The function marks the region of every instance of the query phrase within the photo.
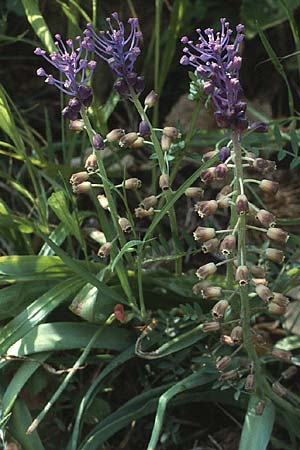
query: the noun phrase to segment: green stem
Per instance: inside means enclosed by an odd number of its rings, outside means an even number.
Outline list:
[[[158,160],[160,170],[162,174],[168,174],[168,169],[166,165],[163,152],[161,146],[151,122],[148,117],[142,106],[141,102],[139,101],[138,97],[133,89],[131,89],[131,94],[132,100],[141,118],[147,122],[150,129],[151,137]],[[169,217],[171,230],[173,237],[174,235],[175,248],[178,253],[181,253],[181,250],[178,245],[179,238],[179,234],[177,224],[176,216],[174,207],[172,206],[169,210]],[[178,257],[175,262],[175,266],[176,274],[179,275],[182,273],[182,257]],[[173,194],[168,190],[163,191],[163,195],[166,201],[166,203]]]
[[[142,248],[138,247],[137,250],[137,275],[138,285],[139,299],[141,315],[141,318],[144,319],[146,318],[146,310],[145,306],[143,290],[142,271]]]
[[[119,226],[118,221],[118,215],[113,197],[111,192],[111,188],[108,179],[103,161],[99,152],[97,152],[97,161],[100,177],[101,177],[105,194],[108,200],[111,216],[121,247],[122,247],[126,244],[126,240],[122,231]],[[120,281],[125,292],[128,298],[129,304],[135,310],[137,305],[130,286],[126,270],[125,269],[126,277],[119,277]],[[93,146],[93,132],[91,124],[85,109],[83,107],[81,110],[81,115],[88,135],[91,143]],[[118,271],[119,262],[116,267]]]
[[[179,170],[183,159],[194,134],[197,122],[201,108],[202,104],[201,101],[198,101],[195,108],[194,108],[190,126],[187,134],[185,140],[185,145],[184,149],[180,152],[180,154],[178,158],[174,164],[170,175],[170,179],[171,183],[172,183],[176,176],[178,171]]]
[[[246,350],[251,361],[253,362],[254,370],[256,377],[256,383],[258,390],[262,390],[264,383],[264,378],[261,372],[261,366],[254,346],[252,342],[251,329],[251,314],[249,300],[249,290],[247,284],[239,288],[241,303],[241,314],[243,333],[243,339],[244,347]],[[239,140],[239,136],[237,132],[233,132],[232,136],[235,164],[235,187],[239,194],[241,193],[243,182],[243,173],[242,158]],[[246,216],[242,214],[239,218],[238,227],[238,265],[246,265]]]
[[[159,88],[159,82],[160,60],[160,26],[161,20],[162,0],[155,0],[155,37],[154,60],[154,90],[160,95]],[[157,126],[158,122],[159,112],[159,99],[154,106],[153,119],[154,126]]]

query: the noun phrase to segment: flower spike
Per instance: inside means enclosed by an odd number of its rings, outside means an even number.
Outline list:
[[[134,64],[141,51],[139,47],[142,34],[139,28],[138,18],[129,18],[128,21],[130,28],[129,34],[125,36],[125,28],[123,23],[119,18],[118,14],[115,11],[111,16],[106,19],[109,29],[105,31],[96,32],[92,24],[87,24],[87,28],[84,32],[85,36],[93,42],[93,50],[100,58],[107,62],[114,73],[120,78],[114,85],[120,94],[124,96],[130,96],[130,85],[139,93],[144,89],[144,81],[143,77],[139,77],[134,71]]]
[[[211,95],[216,110],[215,115],[216,121],[219,127],[224,128],[229,127],[240,132],[247,127],[248,123],[245,117],[246,103],[241,101],[242,89],[239,80],[239,72],[242,60],[239,53],[240,45],[244,38],[243,32],[244,26],[240,24],[236,28],[236,35],[234,41],[230,42],[233,32],[229,27],[229,22],[224,18],[220,18],[221,31],[215,33],[213,29],[209,28],[203,32],[199,29],[196,30],[199,36],[198,41],[195,43],[185,36],[180,40],[185,46],[182,51],[184,54],[180,61],[182,65],[188,65],[194,67],[197,74],[203,81],[203,89],[206,94]]]

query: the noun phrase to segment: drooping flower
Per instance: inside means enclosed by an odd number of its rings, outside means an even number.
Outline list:
[[[139,28],[138,18],[129,18],[128,22],[130,26],[130,30],[127,36],[125,34],[125,28],[123,22],[119,20],[118,13],[114,12],[112,16],[114,23],[109,16],[106,20],[110,29],[104,31],[96,32],[92,24],[87,24],[87,28],[84,32],[85,36],[93,41],[94,52],[102,59],[107,62],[112,70],[120,79],[115,82],[114,86],[121,95],[126,96],[130,96],[130,86],[134,88],[137,93],[143,92],[144,86],[144,78],[137,75],[134,71],[134,65],[138,56],[140,55],[141,51],[139,47],[142,34]]]
[[[221,31],[215,33],[213,29],[209,28],[203,32],[199,29],[196,30],[199,36],[198,41],[195,43],[185,36],[180,40],[185,46],[183,50],[184,55],[181,59],[181,64],[194,67],[197,74],[203,81],[203,89],[205,93],[211,95],[212,100],[216,109],[215,116],[218,127],[225,128],[229,127],[236,130],[242,130],[248,127],[248,123],[245,117],[246,103],[241,100],[242,94],[242,90],[239,79],[239,72],[241,65],[242,59],[240,55],[240,45],[244,38],[243,32],[244,26],[240,24],[236,26],[236,35],[232,43],[231,38],[233,32],[229,27],[229,22],[224,18],[220,18]]]
[[[82,39],[79,35],[76,39],[79,45],[76,49],[73,41],[69,38],[65,44],[60,35],[56,33],[55,37],[56,39],[55,44],[58,50],[52,53],[48,56],[46,51],[40,48],[36,48],[34,52],[36,55],[41,56],[54,67],[63,75],[63,79],[56,78],[51,74],[46,73],[44,68],[37,69],[37,75],[45,78],[45,82],[54,86],[64,93],[73,97],[69,102],[68,106],[63,110],[63,114],[71,120],[75,120],[82,105],[89,106],[92,100],[92,92],[90,87],[86,85],[90,78],[96,66],[95,60],[88,60],[88,56],[91,46],[88,38]]]

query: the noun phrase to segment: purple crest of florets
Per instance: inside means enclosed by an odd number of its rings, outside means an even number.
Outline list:
[[[199,36],[197,42],[195,43],[185,36],[180,40],[185,46],[183,50],[184,54],[179,62],[183,65],[189,65],[193,67],[197,75],[203,79],[203,88],[206,93],[210,95],[216,109],[215,116],[216,121],[219,127],[240,130],[247,128],[247,121],[245,117],[246,105],[240,101],[242,94],[242,90],[239,80],[239,71],[241,67],[242,58],[240,56],[240,44],[244,38],[243,30],[244,26],[240,24],[236,26],[236,34],[233,40],[232,38],[233,31],[229,28],[229,24],[224,17],[220,19],[221,29],[218,33],[211,28],[207,28],[203,33],[200,29],[195,30]]]
[[[83,86],[84,88],[96,66],[96,62],[92,60],[88,62],[89,44],[89,40],[88,36],[83,39],[79,36],[76,37],[76,49],[73,41],[69,38],[65,43],[59,34],[55,34],[56,43],[55,41],[56,51],[51,53],[47,56],[46,52],[40,48],[36,48],[34,51],[35,55],[41,56],[49,63],[56,68],[59,72],[63,74],[64,80],[60,80],[60,77],[56,78],[51,74],[47,74],[43,68],[39,68],[36,75],[45,77],[45,82],[54,86],[67,95],[80,98],[79,91]],[[73,112],[67,111],[62,114],[67,117],[71,114],[73,117]],[[91,91],[89,91],[89,95],[91,95]]]
[[[125,34],[125,28],[123,23],[119,18],[116,12],[106,19],[109,29],[105,31],[96,32],[92,24],[87,24],[87,28],[84,32],[85,37],[92,39],[94,51],[100,58],[107,62],[112,70],[121,80],[117,81],[114,85],[120,95],[127,96],[130,94],[130,86],[135,88],[136,92],[141,92],[141,79],[134,73],[134,65],[141,52],[139,47],[142,34],[139,29],[139,23],[137,18],[129,18],[128,23],[130,26],[130,30],[127,36]]]

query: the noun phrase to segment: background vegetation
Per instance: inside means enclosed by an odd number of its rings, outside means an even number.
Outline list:
[[[82,450],[146,448],[151,435],[157,449],[237,449],[245,417],[241,449],[294,449],[299,448],[299,415],[267,404],[262,417],[252,413],[258,401],[240,386],[218,381],[218,373],[209,366],[210,351],[217,345],[215,338],[199,333],[197,326],[211,308],[191,291],[196,280],[195,269],[206,260],[193,241],[192,232],[197,224],[192,212],[192,204],[182,193],[197,180],[205,166],[202,155],[223,140],[223,132],[216,128],[211,112],[198,95],[197,87],[179,63],[182,51],[180,36],[194,34],[194,29],[217,25],[220,17],[227,17],[232,24],[244,23],[246,32],[241,79],[251,119],[269,123],[268,134],[248,136],[253,151],[277,162],[282,189],[280,197],[269,206],[290,233],[286,261],[272,279],[292,301],[287,314],[279,319],[262,313],[255,326],[263,334],[266,344],[259,350],[269,364],[274,379],[279,379],[286,365],[268,359],[267,350],[275,343],[278,348],[293,351],[295,367],[299,365],[299,242],[300,207],[299,200],[299,77],[300,73],[299,0],[216,0],[90,1],[70,0],[3,0],[0,4],[0,240],[1,246],[0,269],[1,438],[3,448],[31,450],[55,449]],[[146,78],[146,93],[155,88],[160,100],[151,113],[153,124],[178,126],[183,136],[172,149],[169,160],[174,170],[173,192],[153,220],[139,223],[131,237],[125,237],[121,252],[104,261],[96,255],[103,240],[102,231],[113,238],[110,223],[94,195],[74,197],[68,181],[72,173],[81,170],[89,147],[87,135],[71,130],[60,114],[66,100],[34,74],[41,63],[32,52],[37,45],[51,51],[55,32],[74,39],[89,21],[103,29],[105,17],[117,10],[125,22],[129,16],[139,16],[144,38],[138,69]],[[116,205],[133,220],[131,212],[143,198],[156,193],[155,161],[150,151],[119,149],[114,146],[104,153],[104,162],[110,181],[116,185],[129,175],[143,180],[142,193],[117,194],[111,186]],[[122,101],[112,87],[113,79],[104,63],[93,79],[94,101],[89,113],[95,129],[104,135],[114,127],[137,131],[139,118],[131,103]],[[124,295],[126,288],[136,298],[143,299],[147,311],[138,319]],[[135,344],[149,349],[158,348],[158,358],[145,359],[136,354]],[[112,321],[115,304],[125,305],[126,323]],[[297,375],[288,383],[294,403],[298,407],[299,381]],[[175,205],[177,229],[170,230],[168,212]],[[38,428],[29,435],[26,431],[36,417]],[[224,282],[224,275],[219,274],[215,281]]]

